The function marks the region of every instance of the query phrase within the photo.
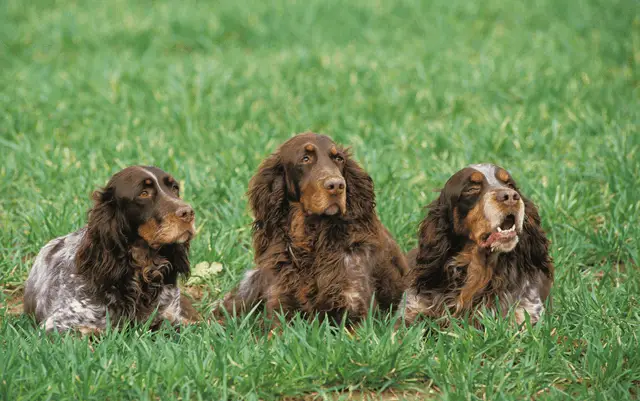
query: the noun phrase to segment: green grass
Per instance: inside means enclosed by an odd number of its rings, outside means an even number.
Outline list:
[[[640,7],[635,0],[436,0],[432,1],[306,0],[183,2],[129,0],[103,2],[3,0],[0,4],[0,267],[0,396],[4,399],[272,399],[280,397],[357,397],[386,398],[419,393],[445,399],[630,399],[640,394],[640,253],[640,146],[639,119]],[[376,182],[379,215],[406,251],[416,245],[416,230],[426,205],[451,173],[472,162],[494,162],[507,167],[540,208],[557,267],[553,312],[535,327],[520,331],[500,321],[487,321],[484,331],[459,326],[442,331],[424,324],[394,333],[390,319],[369,322],[354,335],[315,323],[295,322],[268,338],[250,317],[223,328],[214,322],[151,335],[137,328],[107,335],[97,343],[73,336],[46,338],[26,318],[9,313],[38,249],[51,239],[83,226],[91,192],[122,167],[138,163],[158,165],[183,181],[185,197],[197,210],[199,233],[192,246],[192,262],[222,262],[224,271],[207,281],[199,308],[205,312],[251,265],[250,218],[244,195],[247,183],[260,161],[292,134],[307,130],[321,131],[350,146]]]

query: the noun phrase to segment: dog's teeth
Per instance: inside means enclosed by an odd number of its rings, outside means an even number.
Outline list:
[[[499,227],[497,227],[497,231],[500,232],[504,231]]]
[[[514,231],[515,229],[515,223],[510,229],[510,231]]]

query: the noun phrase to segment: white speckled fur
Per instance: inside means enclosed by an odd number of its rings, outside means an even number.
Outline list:
[[[531,322],[535,324],[539,320],[544,308],[539,292],[535,286],[530,285],[528,280],[525,285],[518,301],[518,305],[515,311],[516,320],[519,325],[525,321],[525,312],[530,316]]]
[[[86,232],[86,227],[78,231],[50,241],[40,252],[37,256],[25,286],[25,312],[34,314],[37,322],[48,331],[54,330],[61,331],[72,329],[84,331],[88,329],[102,330],[106,327],[107,319],[107,311],[113,320],[115,314],[109,309],[108,305],[99,300],[87,290],[87,284],[84,277],[76,273],[75,259],[81,242]],[[174,322],[179,320],[181,315],[180,302],[180,291],[176,286],[167,285],[160,293],[156,300],[158,313],[154,323],[164,319]]]
[[[363,256],[354,253],[350,253],[345,256],[344,260],[344,264],[349,282],[345,287],[342,294],[347,304],[347,308],[351,311],[357,312],[366,311],[369,306],[370,298],[372,292],[370,280],[370,275],[366,267],[363,262],[368,260],[368,252],[365,251]]]

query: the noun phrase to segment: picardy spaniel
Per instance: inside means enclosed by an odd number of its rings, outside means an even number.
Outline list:
[[[372,179],[356,162],[348,150],[337,144],[328,136],[304,132],[285,142],[270,156],[264,160],[249,183],[248,198],[254,216],[253,231],[254,268],[246,272],[236,289],[227,295],[220,310],[238,313],[257,307],[266,309],[268,315],[281,310],[287,317],[297,313],[310,317],[330,318],[333,322],[345,319],[351,324],[359,321],[366,316],[371,307],[387,310],[400,302],[405,286],[408,268],[403,254],[389,232],[376,215],[374,185]]]
[[[449,315],[473,317],[481,309],[504,315],[514,309],[516,322],[522,323],[528,315],[533,323],[539,320],[551,291],[554,278],[554,267],[549,252],[549,242],[542,227],[537,207],[523,195],[511,174],[503,168],[492,164],[475,164],[458,171],[448,180],[437,199],[428,206],[428,214],[421,224],[418,232],[419,246],[406,255],[411,271],[410,285],[406,292],[401,314],[408,324],[420,317],[439,318]]]
[[[133,166],[116,173],[103,188],[93,193],[94,206],[89,212],[87,225],[77,231],[50,241],[38,254],[25,286],[23,309],[48,331],[63,331],[72,330],[90,334],[101,333],[109,323],[115,327],[128,323],[145,323],[151,319],[151,328],[157,327],[164,321],[177,325],[185,320],[178,282],[178,277],[187,277],[190,273],[189,244],[195,233],[195,212],[180,196],[180,185],[171,175],[155,167]]]

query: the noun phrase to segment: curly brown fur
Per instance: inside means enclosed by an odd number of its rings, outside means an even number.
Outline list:
[[[406,255],[411,271],[411,284],[405,295],[403,315],[409,324],[421,315],[436,318],[444,317],[450,313],[455,316],[470,315],[484,306],[491,311],[504,313],[515,306],[516,320],[519,324],[529,315],[534,323],[539,319],[553,283],[554,269],[549,252],[549,243],[543,230],[537,209],[534,204],[522,195],[510,174],[498,166],[483,164],[466,167],[450,178],[438,198],[429,205],[429,211],[419,228],[419,247]]]
[[[399,304],[405,285],[405,277],[408,270],[404,256],[390,234],[380,222],[375,211],[375,196],[372,178],[351,158],[350,152],[337,145],[328,137],[311,133],[295,135],[262,163],[249,185],[248,198],[254,215],[253,240],[256,267],[248,271],[238,287],[224,298],[224,310],[242,312],[259,304],[265,307],[268,314],[281,310],[287,315],[296,312],[309,316],[319,314],[339,321],[345,316],[353,323],[366,315],[374,299],[379,308],[386,309]]]

